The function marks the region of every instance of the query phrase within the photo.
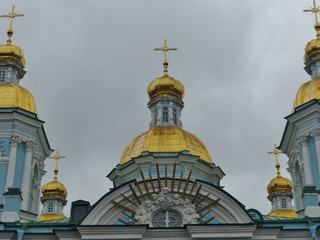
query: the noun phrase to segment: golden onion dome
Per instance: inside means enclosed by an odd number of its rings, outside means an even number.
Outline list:
[[[181,99],[182,100],[184,96],[184,87],[182,83],[178,80],[177,80],[165,73],[162,77],[157,78],[151,82],[149,84],[147,90],[150,99],[152,99],[158,96],[163,96],[172,95],[177,97]]]
[[[313,79],[303,84],[302,84],[297,93],[296,96],[294,104],[294,108],[296,108],[301,105],[312,100],[316,99],[320,99],[320,78],[315,78],[317,79]]]
[[[0,61],[3,60],[12,59],[18,61],[24,68],[26,64],[26,61],[24,57],[24,53],[22,49],[19,47],[12,44],[1,44],[0,47]]]
[[[65,199],[67,198],[67,194],[68,194],[66,187],[60,182],[56,179],[55,179],[52,181],[47,183],[43,186],[41,190],[43,197],[60,196]]]
[[[0,108],[20,108],[28,111],[33,113],[37,113],[34,97],[33,96],[29,91],[22,87],[16,84],[12,83],[0,83]]]
[[[292,189],[292,183],[289,179],[285,178],[280,175],[277,175],[276,177],[271,180],[267,187],[267,190],[269,194],[276,192],[286,192],[291,193]]]
[[[317,38],[312,40],[308,42],[305,48],[304,61],[307,62],[310,58],[311,57],[319,54],[320,52],[320,39],[318,39],[318,36]]]
[[[139,135],[130,142],[124,150],[119,163],[124,164],[131,160],[132,158],[140,156],[142,152],[181,152],[185,150],[189,151],[191,155],[198,156],[202,160],[210,164],[212,163],[212,159],[205,145],[199,138],[192,134],[184,130],[174,126],[156,126],[151,128],[146,132]]]

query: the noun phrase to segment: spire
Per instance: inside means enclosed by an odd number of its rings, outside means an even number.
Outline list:
[[[278,159],[278,155],[280,154],[284,154],[276,148],[276,144],[274,144],[274,149],[270,152],[268,152],[266,153],[275,155],[276,161],[275,168],[276,166],[277,172],[277,176],[280,176],[281,175],[280,170],[280,165]]]
[[[59,150],[58,148],[55,152],[57,153],[53,156],[48,157],[51,159],[55,159],[56,161],[55,167],[54,170],[54,180],[57,180],[58,179],[57,175],[58,176],[59,169],[58,168],[58,161],[61,159],[66,158],[65,156],[61,156],[59,152]]]
[[[169,63],[167,59],[167,52],[170,51],[174,51],[178,49],[176,48],[169,48],[167,45],[167,41],[168,40],[164,39],[164,46],[161,48],[156,48],[153,50],[158,51],[163,51],[164,53],[164,60],[163,64],[164,68],[164,73],[167,74],[168,72],[168,67]]]
[[[43,209],[39,217],[40,221],[60,219],[66,218],[63,212],[63,208],[67,202],[67,190],[63,183],[59,182],[57,176],[59,171],[58,166],[58,161],[63,158],[67,158],[65,156],[61,156],[58,149],[57,149],[54,156],[48,158],[55,159],[56,162],[54,170],[54,180],[50,182],[45,184],[42,188],[41,192],[42,192],[41,202],[43,205]]]
[[[272,203],[272,208],[271,212],[266,215],[273,216],[284,217],[295,218],[296,214],[291,202],[293,198],[292,188],[292,184],[290,180],[281,176],[280,169],[280,164],[278,159],[278,155],[283,153],[276,148],[276,144],[274,144],[274,149],[266,153],[275,155],[276,161],[275,166],[277,170],[277,176],[270,181],[267,187],[268,195],[268,200]]]
[[[9,28],[7,31],[8,38],[7,39],[7,44],[11,44],[12,42],[12,40],[11,39],[14,32],[12,25],[13,19],[17,18],[15,17],[21,17],[25,15],[23,14],[19,14],[15,12],[14,13],[15,8],[13,4],[12,9],[12,11],[6,15],[1,15],[0,17],[4,18],[8,18],[10,19],[10,23]]]

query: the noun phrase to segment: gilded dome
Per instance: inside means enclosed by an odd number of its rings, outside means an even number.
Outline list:
[[[20,47],[10,44],[1,44],[0,47],[0,60],[13,59],[18,61],[24,68],[26,64],[26,61],[24,57],[24,53],[22,49]]]
[[[289,179],[285,178],[280,175],[277,176],[271,180],[267,187],[267,190],[269,194],[276,192],[290,192],[291,194],[292,188],[292,183]]]
[[[151,82],[149,84],[147,90],[150,99],[155,98],[153,97],[161,96],[172,95],[177,97],[181,99],[182,100],[184,96],[184,87],[182,83],[178,80],[175,79],[167,74],[165,74],[161,77],[157,78]]]
[[[305,103],[314,99],[320,99],[320,78],[315,78],[317,79],[313,79],[303,84],[302,84],[297,93],[296,96],[294,104],[294,108],[296,108],[301,105]]]
[[[30,112],[37,113],[35,102],[34,98],[30,92],[24,88],[16,84],[12,83],[0,83],[0,108],[15,108],[17,107],[26,110]]]
[[[139,135],[130,142],[124,150],[120,160],[120,164],[124,164],[132,159],[132,158],[140,156],[142,152],[180,152],[186,150],[190,152],[190,154],[201,157],[200,159],[210,164],[212,163],[211,157],[204,143],[198,138],[194,135],[186,131],[174,126],[156,126],[151,128],[146,132]]]
[[[55,179],[52,181],[47,183],[43,186],[41,190],[43,197],[58,196],[60,196],[66,199],[68,193],[66,187],[60,182],[56,179]]]

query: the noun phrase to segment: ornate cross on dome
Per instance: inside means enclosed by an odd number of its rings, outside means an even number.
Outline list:
[[[318,7],[317,6],[316,0],[313,0],[313,7],[312,7],[309,9],[303,10],[303,12],[310,12],[314,14],[315,18],[315,26],[314,26],[317,32],[319,32],[320,28],[318,19],[318,15],[320,11],[320,8]]]
[[[278,160],[278,156],[279,154],[283,154],[284,153],[280,151],[276,148],[276,144],[274,144],[274,148],[271,152],[267,152],[268,154],[272,154],[275,155],[276,159],[276,163],[275,165],[277,170],[277,174],[279,177],[280,173],[280,165]]]
[[[8,38],[7,43],[11,44],[10,43],[12,42],[11,39],[12,36],[14,31],[13,30],[12,25],[13,19],[17,18],[15,17],[21,17],[25,15],[23,14],[19,14],[15,12],[14,11],[15,8],[13,4],[11,13],[8,13],[8,15],[1,15],[0,17],[5,18],[9,18],[10,20],[10,25],[8,31],[7,30]]]
[[[55,159],[56,161],[55,169],[54,170],[54,175],[55,173],[54,179],[57,180],[57,175],[59,171],[58,168],[58,161],[63,158],[67,158],[65,156],[61,156],[59,152],[59,150],[58,148],[55,152],[57,153],[53,156],[48,157],[51,159]]]
[[[176,48],[169,48],[167,45],[167,41],[168,40],[164,39],[164,46],[161,48],[156,48],[153,50],[158,51],[163,51],[164,53],[164,60],[163,64],[164,68],[164,73],[167,73],[168,71],[168,66],[169,64],[167,60],[167,52],[170,51],[174,51],[178,49]]]

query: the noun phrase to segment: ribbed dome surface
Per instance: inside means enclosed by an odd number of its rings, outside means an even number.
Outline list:
[[[184,87],[182,83],[180,81],[173,78],[166,74],[161,77],[156,79],[149,83],[147,90],[150,99],[151,99],[158,96],[164,96],[169,95],[175,96],[181,99],[182,100],[184,96]]]
[[[208,163],[212,163],[211,157],[204,143],[198,138],[194,135],[177,127],[173,126],[156,126],[149,129],[150,130],[139,135],[130,142],[127,146],[123,152],[120,162],[120,164],[124,164],[132,159],[132,158],[140,156],[142,152],[148,151],[149,152],[179,152],[187,150],[193,155],[201,157],[200,158]]]
[[[305,103],[315,99],[320,99],[320,78],[316,78],[316,79],[311,80],[301,85],[296,95],[294,106],[294,108],[295,108]]]
[[[22,49],[20,47],[10,44],[4,44],[0,45],[0,60],[11,59],[17,60],[24,68],[26,64],[26,61],[24,57],[24,53]]]
[[[66,198],[68,193],[67,194],[67,190],[64,185],[65,184],[63,184],[57,180],[54,180],[50,182],[45,184],[42,188],[41,192],[42,192],[43,197],[54,196],[60,196],[64,198]]]
[[[277,176],[271,180],[267,187],[267,190],[269,194],[275,192],[287,192],[291,193],[292,189],[292,183],[289,179],[285,178],[280,175]]]
[[[22,87],[16,84],[12,83],[0,83],[0,108],[15,108],[17,107],[35,113],[37,113],[34,97],[33,96],[29,91]]]

